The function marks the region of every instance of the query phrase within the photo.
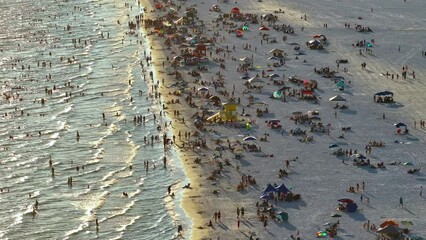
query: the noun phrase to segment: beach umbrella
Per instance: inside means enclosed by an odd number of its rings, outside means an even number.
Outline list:
[[[351,199],[347,198],[341,198],[343,199],[338,199],[338,202],[349,204],[355,202]]]
[[[280,59],[274,56],[270,57],[267,59],[270,60],[279,61]]]
[[[248,76],[243,76],[239,78],[242,79],[247,80],[251,78]]]
[[[251,63],[254,61],[252,59],[248,57],[246,57],[239,59],[239,60],[245,63]]]
[[[361,160],[367,159],[364,155],[360,154],[355,154],[351,155],[351,156]]]
[[[258,77],[254,77],[252,78],[246,81],[251,84],[256,83],[264,83],[264,79],[263,81],[262,79]]]
[[[240,12],[239,8],[235,7],[231,9],[231,14],[239,14]]]
[[[244,138],[243,141],[256,141],[257,140],[256,137],[252,136],[248,136]]]
[[[384,222],[380,224],[380,228],[383,228],[389,225],[395,226],[397,227],[400,225],[394,220],[388,220],[384,221]]]
[[[221,101],[219,97],[217,96],[211,96],[209,99],[212,101],[216,102],[220,102]]]
[[[400,122],[393,125],[397,128],[403,127],[407,127],[407,125],[401,122]]]
[[[270,29],[264,26],[263,26],[259,28],[259,30],[263,31],[267,31]]]
[[[335,148],[339,146],[336,144],[332,144],[328,146],[330,147],[328,148]]]
[[[275,73],[273,73],[268,76],[271,78],[275,78],[280,77],[280,75]]]
[[[202,87],[198,88],[198,91],[202,92],[206,92],[210,90],[209,89],[208,87]]]

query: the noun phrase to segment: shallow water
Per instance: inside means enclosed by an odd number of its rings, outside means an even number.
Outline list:
[[[189,221],[179,206],[180,193],[173,199],[167,197],[167,186],[185,179],[181,164],[175,152],[167,152],[167,168],[163,168],[164,149],[161,141],[163,132],[157,131],[157,125],[163,125],[167,119],[159,117],[160,102],[147,98],[152,82],[148,76],[145,82],[142,74],[148,75],[149,69],[146,65],[144,73],[139,62],[144,61],[144,51],[149,48],[138,30],[139,36],[125,34],[129,31],[127,23],[142,11],[134,0],[129,2],[130,8],[122,2],[111,0],[90,1],[86,0],[65,1],[41,0],[26,0],[16,1],[0,0],[1,7],[0,16],[0,47],[2,54],[0,61],[0,72],[2,97],[0,107],[0,187],[3,191],[0,195],[0,239],[14,239],[28,237],[32,239],[63,238],[77,239],[108,238],[171,239],[175,234],[178,223],[189,227]],[[159,140],[152,145],[143,141],[145,135],[150,142],[151,135],[160,135]],[[133,117],[146,116],[146,124],[134,124]],[[33,205],[37,199],[39,204],[37,214],[33,214]],[[149,172],[144,171],[144,161],[150,161]],[[68,177],[73,177],[73,187],[67,186]],[[52,159],[54,174],[53,178],[48,159]],[[95,221],[96,217],[101,225],[96,232]],[[153,118],[153,113],[157,114],[157,123]],[[78,130],[81,139],[75,138]],[[123,197],[122,192],[128,193],[128,197]],[[51,95],[45,92],[52,89]],[[106,116],[103,122],[102,112]]]

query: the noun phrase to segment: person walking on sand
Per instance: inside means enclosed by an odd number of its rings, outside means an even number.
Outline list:
[[[263,224],[264,228],[265,230],[267,226],[267,220],[265,219]]]
[[[240,229],[240,219],[237,219],[237,228]]]
[[[243,207],[241,207],[241,217],[244,217],[244,211],[245,211]]]
[[[400,197],[399,204],[400,207],[403,207],[403,199],[404,198]]]
[[[241,208],[237,207],[237,215],[238,219],[240,215],[240,209]]]

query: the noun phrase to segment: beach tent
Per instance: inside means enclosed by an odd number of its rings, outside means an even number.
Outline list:
[[[342,101],[346,101],[346,99],[339,95],[337,95],[329,99],[329,101],[334,102]]]
[[[337,82],[334,86],[334,88],[345,88],[345,84],[344,81],[341,80]]]
[[[284,193],[286,194],[290,192],[290,190],[283,184],[279,185],[279,186],[275,188],[275,191],[279,193]]]
[[[288,214],[284,212],[280,212],[276,214],[276,218],[282,221],[288,221]]]
[[[239,8],[235,7],[233,8],[232,8],[230,13],[233,14],[239,14],[240,12]]]
[[[274,186],[272,184],[268,183],[267,187],[262,191],[262,195],[266,195],[272,192],[275,192],[276,190]]]
[[[346,205],[346,209],[348,212],[352,212],[351,213],[356,211],[358,207],[356,203],[349,203],[347,204]]]
[[[272,98],[273,98],[277,99],[282,98],[283,94],[282,95],[282,91],[276,91],[272,93]]]

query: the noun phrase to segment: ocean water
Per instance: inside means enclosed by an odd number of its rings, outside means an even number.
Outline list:
[[[1,102],[0,110],[0,239],[120,239],[171,239],[175,237],[177,225],[182,224],[185,230],[189,228],[190,222],[179,205],[182,191],[178,191],[185,182],[185,176],[179,159],[173,150],[163,151],[162,133],[172,134],[163,126],[169,119],[159,116],[161,102],[148,96],[153,85],[145,59],[150,50],[140,29],[131,34],[127,23],[143,11],[136,1],[93,0],[0,0],[0,59]],[[177,193],[174,199],[166,195],[168,185],[173,185],[173,190]],[[134,116],[145,116],[147,121],[143,124],[134,122]],[[167,168],[163,168],[163,158],[167,155]],[[160,136],[152,145],[150,136]],[[71,187],[67,183],[71,176],[74,181]],[[149,162],[148,172],[144,168],[144,162]],[[38,204],[37,212],[32,211],[37,200]],[[96,229],[95,219],[99,220],[99,230]],[[129,197],[122,196],[125,191]]]

